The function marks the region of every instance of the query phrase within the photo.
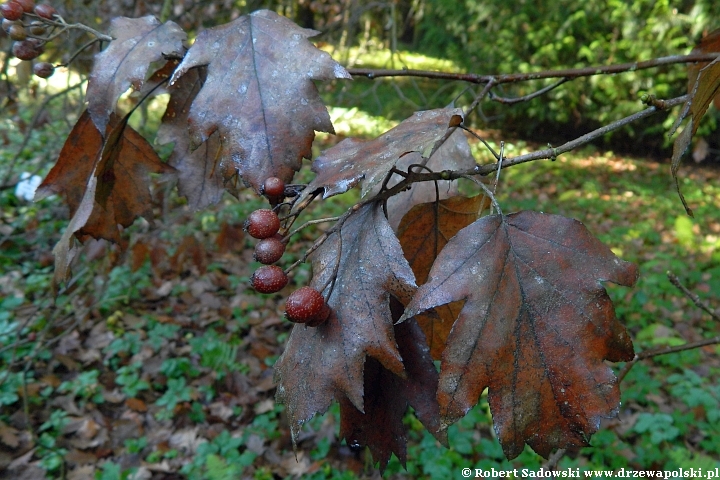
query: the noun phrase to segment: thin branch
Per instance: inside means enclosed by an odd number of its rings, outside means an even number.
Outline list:
[[[706,346],[720,343],[720,335],[712,338],[686,343],[685,344],[671,347],[665,347],[644,351],[637,354],[635,356],[631,361],[625,364],[625,365],[618,375],[618,383],[622,382],[627,374],[638,361],[657,356],[689,350]]]
[[[565,78],[569,79],[592,76],[627,72],[655,68],[661,66],[685,63],[707,62],[715,60],[719,55],[718,53],[706,54],[674,55],[643,61],[601,66],[594,66],[574,69],[552,70],[520,74],[490,75],[484,75],[468,73],[459,73],[406,69],[397,70],[389,69],[347,68],[348,72],[352,75],[373,79],[383,77],[419,77],[442,80],[453,80],[479,84],[485,84],[491,82],[497,84],[514,83],[532,80],[555,78]]]
[[[565,454],[567,450],[565,449],[559,449],[551,455],[545,463],[541,466],[541,470],[553,470],[557,465],[559,461]]]
[[[554,159],[561,154],[575,149],[624,126],[654,114],[665,109],[682,104],[687,100],[687,94],[664,102],[664,109],[654,105],[644,110],[614,122],[581,136],[558,147],[551,148],[522,155],[512,158],[506,158],[503,163],[503,168],[505,168],[530,161],[545,159]],[[483,166],[478,168],[476,173],[483,174],[488,174],[497,171],[497,164],[492,164]]]
[[[83,31],[92,34],[99,40],[109,42],[113,40],[113,37],[102,33],[86,25],[79,23],[69,24],[59,15],[55,14],[55,20],[51,20],[32,14],[27,14],[28,16],[33,17],[47,24],[59,27],[61,29],[44,39],[47,41],[51,41],[68,30],[74,29]]]
[[[569,81],[569,78],[562,78],[562,79],[533,93],[519,97],[512,98],[506,97],[501,97],[494,95],[491,91],[490,95],[490,99],[501,104],[512,105],[514,104],[532,100],[533,99],[551,91],[565,83]]]
[[[86,43],[81,47],[65,62],[57,65],[59,67],[68,67],[82,52],[96,43],[102,41],[102,40],[98,38],[94,38]]]
[[[491,78],[481,92],[473,101],[464,113],[465,117],[466,116],[475,109],[478,105],[487,95],[491,93],[490,91],[497,83]]]
[[[701,309],[710,315],[715,321],[720,321],[720,315],[710,306],[697,295],[693,293],[683,285],[680,282],[679,278],[673,273],[668,271],[667,274],[669,281],[694,303],[697,307]]]
[[[336,217],[331,217],[312,220],[308,221],[283,237],[282,242],[285,243],[290,240],[288,239],[302,230],[312,225],[323,223],[331,222],[339,220],[342,217],[338,216]]]
[[[489,144],[486,140],[481,137],[475,132],[472,130],[461,125],[460,128],[461,128],[472,136],[474,137],[482,143],[483,143],[485,147],[489,150],[496,160],[500,161],[500,155],[496,152],[494,150]]]

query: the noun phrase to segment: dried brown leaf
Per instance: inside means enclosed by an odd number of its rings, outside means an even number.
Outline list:
[[[440,429],[439,407],[436,398],[436,392],[438,384],[438,374],[425,342],[424,335],[415,321],[411,319],[394,327],[399,350],[406,370],[406,378],[401,378],[382,367],[380,363],[372,358],[366,360],[364,377],[364,413],[360,412],[350,401],[344,398],[340,398],[340,416],[341,422],[340,435],[350,445],[368,446],[375,462],[379,462],[381,471],[385,468],[393,452],[404,465],[406,461],[407,426],[402,422],[408,406],[412,406],[417,417],[437,439],[447,446],[447,431]],[[398,319],[402,312],[402,305],[391,298],[394,316]]]
[[[198,210],[218,202],[226,189],[237,197],[237,171],[220,162],[220,137],[218,132],[213,133],[208,140],[194,150],[191,149],[191,143],[188,133],[188,121],[191,105],[205,82],[207,75],[207,67],[198,67],[190,70],[172,85],[167,87],[170,97],[162,122],[157,134],[157,140],[159,144],[174,143],[173,152],[167,162],[178,170],[178,192],[187,198],[190,206]]]
[[[458,232],[478,219],[480,212],[489,206],[489,199],[482,194],[471,198],[456,196],[439,202],[423,203],[412,208],[403,218],[398,229],[398,236],[405,256],[414,272],[416,280],[419,284],[425,283],[431,268],[437,256],[451,238]],[[436,307],[433,314],[418,314],[417,319],[426,337],[433,359],[440,359],[450,330],[459,313],[459,305],[449,304]]]
[[[396,231],[406,213],[415,205],[434,201],[439,198],[441,200],[459,195],[457,181],[437,181],[437,191],[434,182],[421,182],[412,184],[410,188],[392,197],[387,201],[388,219],[392,227]],[[425,166],[433,171],[454,170],[454,171],[471,169],[477,165],[471,152],[465,133],[460,129],[456,129],[449,137],[426,162]],[[406,171],[411,164],[422,164],[424,160],[420,152],[413,152],[400,158],[395,167],[400,170]],[[399,180],[392,180],[388,183],[388,187],[394,186]],[[416,168],[415,171],[423,171]]]
[[[720,58],[710,62],[703,62],[688,66],[688,99],[674,124],[671,128],[669,134],[673,134],[685,118],[690,114],[690,119],[681,133],[676,138],[673,145],[671,172],[676,185],[676,189],[688,215],[693,217],[693,213],[681,192],[677,175],[680,167],[682,157],[691,143],[692,139],[696,132],[701,120],[713,99],[720,97]],[[720,53],[720,28],[707,35],[691,53]]]
[[[482,218],[464,229],[451,239],[435,261],[427,283],[421,286],[403,316],[408,317],[433,307],[464,299],[465,303],[451,332],[443,355],[438,394],[443,420],[448,425],[463,417],[476,402],[486,386],[496,431],[508,458],[517,457],[526,443],[546,458],[553,449],[587,445],[588,439],[599,427],[600,419],[617,415],[619,404],[618,382],[605,360],[628,361],[634,357],[631,339],[615,316],[612,302],[600,282],[607,281],[631,287],[637,278],[637,266],[618,259],[606,246],[592,236],[580,222],[559,216],[526,211],[506,216],[495,215]]]
[[[319,189],[324,190],[323,198],[346,192],[363,180],[361,196],[364,196],[382,181],[403,155],[414,152],[428,155],[431,148],[445,135],[450,124],[462,115],[462,110],[447,108],[417,112],[394,128],[372,140],[346,139],[326,151],[313,162],[312,170],[318,174],[297,200],[296,204],[302,204],[305,198]]]
[[[81,116],[68,137],[56,163],[38,189],[36,198],[41,198],[50,194],[59,194],[70,207],[71,220],[61,239],[53,250],[56,256],[55,280],[57,284],[67,277],[69,264],[78,250],[71,240],[73,235],[84,241],[88,237],[101,238],[118,243],[122,241],[118,226],[126,227],[132,224],[137,216],[152,217],[149,173],[169,173],[174,169],[162,163],[150,144],[130,127],[126,125],[127,117],[121,120],[112,117],[105,142],[86,111]]]
[[[119,97],[131,86],[137,91],[142,87],[150,64],[163,59],[165,55],[178,55],[182,53],[186,34],[178,25],[171,21],[161,24],[153,15],[140,18],[117,17],[111,21],[109,33],[113,38],[106,49],[95,56],[95,61],[88,83],[87,93],[88,111],[99,131],[104,132]]]
[[[329,115],[312,80],[331,80],[337,78],[350,78],[349,74],[326,53],[315,48],[307,39],[319,33],[301,27],[269,10],[260,10],[223,25],[201,32],[171,79],[171,85],[193,67],[207,65],[207,80],[193,102],[189,115],[190,132],[194,149],[207,141],[214,132],[219,131],[220,150],[219,163],[222,168],[234,170],[258,192],[266,177],[275,176],[288,183],[300,167],[302,157],[310,158],[315,130],[334,133]]]
[[[406,303],[416,288],[412,271],[403,256],[400,245],[378,205],[368,204],[352,214],[344,224],[340,234],[332,234],[312,256],[313,276],[311,286],[320,289],[338,272],[328,303],[332,309],[331,317],[316,329],[300,325],[293,327],[286,349],[275,365],[278,401],[286,405],[294,439],[299,434],[301,426],[316,413],[325,411],[333,399],[346,398],[360,411],[364,411],[363,392],[365,358],[369,356],[378,360],[383,367],[396,375],[406,376],[403,363],[394,338],[393,323],[389,302],[391,295]]]
[[[0,441],[5,445],[14,449],[19,446],[18,430],[12,427],[5,424],[4,422],[0,421]]]

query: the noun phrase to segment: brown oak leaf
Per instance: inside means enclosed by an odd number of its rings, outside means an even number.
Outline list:
[[[414,272],[417,283],[421,284],[425,283],[435,258],[451,238],[464,228],[478,219],[481,212],[489,206],[489,200],[484,194],[469,198],[458,196],[436,202],[424,203],[413,207],[403,218],[398,229],[398,237],[403,249],[404,254]],[[451,303],[435,307],[433,314],[418,314],[417,320],[425,335],[433,358],[440,359],[449,333],[462,305]]]
[[[191,105],[189,121],[193,149],[208,140],[213,133],[218,131],[221,145],[220,164],[235,171],[258,192],[266,177],[275,176],[288,183],[300,167],[302,157],[310,158],[314,130],[335,133],[328,113],[312,80],[331,80],[337,78],[350,78],[349,74],[326,53],[315,48],[307,39],[319,32],[301,28],[289,20],[268,10],[261,10],[238,18],[230,23],[202,31],[169,81],[173,84],[193,67],[207,65],[207,80]]]
[[[113,38],[106,49],[95,56],[94,66],[89,78],[87,90],[88,111],[99,131],[105,132],[111,114],[114,110],[118,99],[130,86],[139,91],[143,84],[150,64],[163,59],[163,55],[181,55],[186,34],[178,25],[171,21],[161,24],[153,15],[140,18],[119,17],[112,20],[109,33]]]
[[[139,134],[126,124],[127,118],[120,120],[115,116],[111,117],[105,142],[86,110],[81,116],[68,137],[53,168],[38,188],[36,199],[52,194],[59,194],[69,206],[71,219],[67,228],[54,250],[56,257],[55,279],[57,284],[66,278],[69,265],[76,251],[71,240],[73,235],[83,241],[89,236],[97,239],[103,238],[117,243],[121,242],[119,226],[126,227],[132,224],[137,216],[152,217],[149,173],[169,173],[175,170],[161,161],[149,143]]]
[[[428,282],[420,287],[404,313],[403,319],[437,306],[464,299],[465,303],[450,333],[442,359],[438,398],[444,423],[448,425],[463,417],[477,401],[485,388],[489,389],[488,397],[497,433],[507,457],[512,459],[522,452],[525,442],[546,458],[553,449],[587,445],[588,439],[599,427],[600,419],[617,415],[620,395],[616,377],[605,361],[629,361],[634,355],[630,337],[616,318],[612,303],[601,283],[607,281],[626,286],[633,285],[638,275],[636,266],[619,259],[578,221],[555,215],[526,211],[506,216],[496,215],[484,217],[462,230],[450,240],[433,265]]]
[[[372,140],[364,140],[352,138],[346,139],[326,151],[313,162],[312,170],[318,174],[295,202],[300,206],[308,196],[319,189],[323,190],[323,198],[346,192],[364,179],[361,195],[364,196],[386,177],[387,173],[394,167],[402,156],[411,152],[419,152],[428,157],[429,151],[445,134],[450,126],[456,126],[462,117],[462,110],[446,108],[417,112],[392,129]]]
[[[404,303],[408,301],[416,288],[412,271],[402,255],[401,247],[379,205],[367,204],[352,214],[343,225],[340,234],[334,232],[312,255],[313,278],[310,285],[319,290],[336,275],[334,283],[325,288],[325,294],[332,288],[328,303],[333,310],[330,318],[316,329],[297,324],[292,330],[286,349],[275,365],[278,401],[286,405],[294,439],[299,434],[301,426],[316,413],[325,411],[333,400],[345,397],[360,411],[364,412],[363,389],[364,380],[363,373],[366,356],[374,357],[386,369],[396,375],[406,377],[402,359],[395,341],[389,300],[392,296]]]
[[[447,431],[440,429],[439,407],[436,398],[436,392],[438,384],[438,374],[425,342],[424,334],[413,318],[394,327],[397,344],[405,366],[406,378],[401,378],[385,369],[376,359],[368,358],[365,363],[364,382],[364,403],[365,413],[361,412],[346,398],[340,398],[340,436],[346,440],[349,445],[368,445],[375,462],[379,462],[381,471],[386,467],[392,453],[396,455],[403,465],[407,462],[407,427],[402,421],[409,405],[413,407],[416,416],[441,443],[447,445]],[[393,299],[395,305],[391,306],[394,314],[399,308],[396,318],[402,314],[402,305]]]

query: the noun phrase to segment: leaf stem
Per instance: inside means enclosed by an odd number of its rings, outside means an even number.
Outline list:
[[[331,222],[339,220],[342,216],[338,216],[334,217],[331,217],[312,220],[308,221],[302,225],[291,232],[285,235],[282,240],[284,243],[288,241],[290,237],[298,233],[302,230],[312,225],[323,223]]]

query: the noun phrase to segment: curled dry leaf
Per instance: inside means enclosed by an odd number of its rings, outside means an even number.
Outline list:
[[[173,84],[194,67],[207,65],[207,80],[193,101],[189,117],[190,132],[193,149],[205,142],[218,130],[220,145],[220,165],[233,169],[258,192],[267,177],[276,176],[288,184],[300,166],[302,157],[310,158],[314,130],[335,133],[330,118],[312,80],[331,80],[337,78],[350,78],[349,74],[326,53],[315,48],[307,39],[319,32],[301,28],[289,20],[266,9],[239,18],[227,24],[202,31],[169,81]]]
[[[361,196],[365,196],[373,187],[384,179],[387,174],[397,163],[402,156],[411,152],[418,152],[427,156],[435,143],[443,137],[451,125],[461,119],[462,110],[447,108],[417,112],[394,128],[372,140],[347,139],[327,150],[313,162],[312,170],[318,174],[296,201],[296,205],[301,205],[306,197],[317,190],[322,189],[324,198],[346,192],[364,179]]]
[[[588,438],[599,428],[600,419],[617,415],[620,397],[616,377],[604,361],[629,361],[634,355],[630,337],[616,318],[611,300],[600,282],[607,281],[631,287],[637,279],[637,267],[619,259],[578,221],[559,216],[532,212],[487,216],[462,230],[448,242],[431,269],[428,282],[420,287],[404,313],[405,318],[437,306],[464,299],[465,303],[450,333],[443,355],[438,394],[443,422],[448,425],[463,417],[478,400],[483,390],[489,388],[488,398],[498,436],[508,459],[516,457],[527,443],[546,458],[553,449],[587,445]]]
[[[186,34],[178,25],[171,21],[161,24],[153,15],[140,18],[119,17],[112,20],[109,33],[113,38],[106,49],[95,56],[94,66],[89,78],[87,92],[88,110],[99,131],[104,132],[119,97],[131,86],[139,91],[143,84],[150,64],[162,60],[165,55],[181,55]]]
[[[76,252],[72,239],[73,235],[83,241],[88,237],[101,238],[118,243],[122,242],[118,226],[126,227],[132,224],[137,216],[152,217],[149,173],[169,173],[173,171],[172,167],[162,163],[150,144],[127,124],[127,117],[121,120],[115,116],[111,117],[105,142],[91,119],[90,115],[86,110],[82,115],[67,138],[56,164],[38,188],[36,198],[41,198],[51,194],[59,194],[70,207],[71,220],[61,239],[53,250],[56,256],[55,280],[57,284],[66,279],[69,265]]]
[[[688,65],[688,98],[681,112],[668,134],[672,135],[684,119],[690,114],[690,118],[683,130],[674,140],[671,171],[676,184],[677,191],[688,215],[693,216],[693,212],[688,205],[680,189],[677,175],[680,165],[682,156],[690,145],[703,116],[714,99],[718,104],[720,97],[720,57],[712,62],[705,62]],[[691,53],[720,53],[720,28],[706,36],[697,47]]]
[[[367,204],[351,215],[342,227],[340,234],[332,234],[312,256],[313,278],[310,285],[319,290],[337,273],[328,303],[332,309],[331,317],[316,329],[297,324],[292,330],[286,349],[275,365],[275,376],[278,383],[277,401],[286,404],[293,438],[299,434],[301,426],[315,414],[326,410],[333,399],[346,398],[360,411],[364,411],[363,391],[365,358],[370,356],[395,375],[406,377],[403,363],[394,338],[393,323],[389,302],[391,295],[403,302],[408,302],[416,287],[412,271],[402,255],[402,250],[379,205]]]
[[[413,318],[401,324],[395,325],[394,329],[399,351],[405,364],[406,377],[402,378],[385,369],[377,360],[370,358],[366,359],[364,377],[364,413],[359,411],[347,398],[340,398],[340,435],[350,445],[368,446],[375,462],[379,462],[381,472],[386,466],[393,452],[404,466],[407,455],[407,426],[402,422],[409,405],[413,407],[415,414],[427,429],[442,443],[447,446],[447,431],[440,429],[439,407],[436,398],[436,392],[438,384],[438,374],[425,342],[424,335]],[[402,312],[402,305],[391,298],[394,318],[398,318]]]
[[[483,194],[470,198],[458,196],[436,202],[424,203],[413,207],[403,218],[398,229],[398,237],[403,249],[404,254],[414,272],[418,284],[425,283],[434,261],[450,239],[461,230],[478,219],[480,214],[491,202]],[[460,311],[461,305],[452,303],[435,307],[433,314],[424,313],[417,315],[417,320],[425,335],[433,358],[440,359],[452,326]]]

